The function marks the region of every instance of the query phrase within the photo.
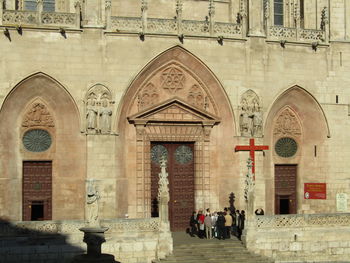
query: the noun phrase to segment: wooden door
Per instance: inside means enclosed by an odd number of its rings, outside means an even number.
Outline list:
[[[24,161],[23,166],[23,221],[52,220],[52,165],[51,161]]]
[[[194,143],[170,143],[160,142],[151,144],[151,188],[152,210],[152,216],[158,216],[158,206],[157,202],[158,188],[158,175],[160,171],[159,162],[159,158],[166,153],[168,161],[167,166],[167,171],[169,175],[169,188],[170,192],[169,211],[169,217],[171,229],[173,231],[185,230],[189,224],[189,219],[194,209]]]
[[[297,169],[297,165],[275,165],[275,214],[295,214],[297,209],[296,202],[296,183]]]

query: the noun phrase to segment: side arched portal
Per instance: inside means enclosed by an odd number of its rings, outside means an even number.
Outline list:
[[[271,213],[296,213],[322,211],[320,204],[304,198],[304,183],[325,183],[327,175],[323,171],[322,166],[327,166],[327,161],[326,141],[329,136],[329,132],[327,120],[321,107],[315,98],[308,92],[304,89],[298,86],[293,86],[281,94],[275,101],[270,110],[266,121],[265,130],[265,140],[271,145],[271,149],[265,161],[265,178],[266,190],[265,194],[267,211]]]
[[[121,188],[125,193],[117,202],[122,211],[138,217],[151,217],[151,144],[156,143],[180,143],[193,144],[194,172],[194,201],[193,208],[197,209],[209,207],[213,209],[218,209],[228,205],[228,196],[237,184],[233,178],[238,166],[233,164],[234,133],[235,129],[233,111],[223,88],[220,83],[206,65],[189,52],[180,47],[174,47],[161,54],[152,61],[139,73],[126,92],[123,99],[123,103],[119,109],[118,128],[121,154],[118,158],[123,174],[118,180]]]
[[[2,214],[12,220],[31,219],[26,214],[26,209],[33,204],[49,204],[44,218],[56,220],[65,219],[80,219],[84,217],[84,208],[85,176],[85,167],[84,163],[85,155],[84,137],[80,134],[80,123],[79,112],[73,99],[62,85],[44,73],[37,73],[25,79],[16,85],[6,98],[0,110],[0,140],[1,172],[2,187],[12,191],[1,191],[0,202]],[[28,170],[31,174],[29,181],[24,180],[23,176]],[[43,182],[40,173],[43,169],[47,171],[46,178]],[[31,172],[32,166],[36,166],[36,172]],[[27,194],[22,194],[27,190]]]

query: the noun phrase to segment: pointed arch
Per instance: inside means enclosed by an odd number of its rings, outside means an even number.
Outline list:
[[[313,128],[316,124],[321,126],[324,133],[324,137],[330,138],[331,136],[330,130],[327,118],[321,106],[314,96],[309,92],[305,89],[297,85],[294,85],[277,96],[277,97],[269,108],[268,113],[265,124],[265,130],[267,131],[272,129],[273,121],[274,116],[277,116],[278,111],[287,105],[289,105],[297,114],[301,118],[302,124],[304,128]],[[311,118],[311,116],[317,119],[319,121],[317,122],[308,123],[310,124],[305,123],[305,119]]]
[[[212,106],[218,108],[215,114],[221,117],[226,117],[234,120],[234,114],[231,104],[225,90],[220,82],[211,70],[197,57],[187,50],[182,47],[177,45],[167,50],[160,54],[151,61],[139,72],[125,92],[122,97],[121,102],[117,110],[116,129],[118,133],[123,127],[126,123],[126,115],[130,114],[130,110],[131,104],[135,99],[139,90],[150,83],[146,82],[158,71],[162,69],[166,69],[170,66],[175,64],[178,67],[190,73],[210,94],[212,100],[214,101],[221,102]],[[235,130],[233,120],[231,129]]]
[[[80,116],[78,108],[73,98],[66,88],[54,78],[42,72],[38,72],[27,77],[16,84],[6,97],[0,109],[0,157],[1,178],[8,189],[13,189],[5,199],[5,204],[6,208],[4,212],[13,220],[21,220],[22,207],[11,204],[22,204],[21,196],[22,174],[23,176],[22,165],[24,160],[48,161],[52,161],[52,173],[53,185],[56,189],[53,192],[52,200],[53,204],[53,219],[61,219],[68,214],[73,218],[83,218],[84,210],[78,204],[83,202],[84,194],[84,187],[83,182],[86,174],[84,162],[85,156],[84,138],[80,133]],[[51,134],[53,142],[49,150],[39,153],[27,151],[23,148],[22,137],[24,132],[28,128],[22,126],[26,111],[34,101],[40,101],[46,105],[49,109],[50,114],[54,120],[54,127],[50,123],[47,128],[53,131]],[[64,203],[71,203],[72,207],[66,208]],[[74,191],[66,190],[73,186],[76,188]],[[33,127],[32,128],[47,129],[44,127]],[[66,193],[64,196],[61,195],[62,191]],[[77,200],[77,202],[72,203],[71,200]],[[46,114],[46,112],[41,112],[41,114]]]
[[[205,161],[211,159],[211,163],[205,163],[203,158],[198,158],[194,176],[204,184],[196,186],[197,195],[195,199],[196,207],[219,207],[219,203],[226,203],[226,198],[218,189],[224,187],[215,176],[237,174],[238,165],[227,167],[219,166],[218,163],[232,163],[231,155],[226,153],[232,152],[234,147],[235,121],[233,110],[229,99],[222,85],[210,69],[199,58],[180,46],[175,46],[158,55],[141,70],[133,80],[123,95],[119,106],[115,125],[115,129],[119,135],[117,139],[118,154],[117,163],[121,170],[117,185],[120,189],[116,190],[124,194],[118,196],[117,202],[120,215],[128,213],[138,217],[149,216],[150,202],[149,198],[151,169],[149,158],[151,141],[170,141],[174,142],[189,141],[194,142],[195,152],[199,156],[208,156]],[[151,129],[148,120],[137,118],[133,121],[129,122],[137,114],[151,110],[156,107],[177,98],[189,108],[191,112],[201,111],[205,116],[216,116],[221,122],[205,122],[201,124],[194,121],[179,122],[181,111],[177,106],[163,112],[168,119],[157,116],[152,121],[156,127]],[[183,129],[186,123],[191,129]]]

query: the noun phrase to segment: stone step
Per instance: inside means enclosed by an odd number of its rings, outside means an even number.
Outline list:
[[[192,238],[180,233],[173,233],[174,245],[173,254],[168,256],[164,259],[153,261],[153,263],[176,263],[180,262],[187,263],[273,263],[274,261],[268,259],[251,253],[243,246],[242,242],[235,237],[226,240],[210,239],[204,239]]]

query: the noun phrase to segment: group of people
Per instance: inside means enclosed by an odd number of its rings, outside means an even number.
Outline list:
[[[241,239],[243,228],[244,230],[245,216],[245,212],[244,210],[232,212],[227,208],[223,211],[211,213],[209,207],[204,213],[201,209],[198,212],[194,211],[190,219],[190,226],[189,233],[192,237],[197,236],[200,238],[205,238],[210,239],[214,238],[223,239],[230,239],[232,234],[239,239]]]

